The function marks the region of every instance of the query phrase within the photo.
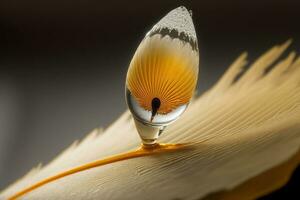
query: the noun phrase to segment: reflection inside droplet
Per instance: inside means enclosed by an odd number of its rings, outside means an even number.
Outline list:
[[[188,105],[188,104],[183,105],[166,114],[161,114],[155,113],[151,111],[146,110],[140,106],[133,96],[130,91],[126,88],[126,98],[128,106],[134,118],[136,127],[144,145],[155,145],[158,138],[161,134],[167,125],[168,125],[173,122],[181,116],[181,115],[186,109]],[[153,107],[157,106],[158,105],[158,101],[156,98],[153,103]]]
[[[151,120],[153,112],[151,111],[146,110],[140,106],[131,93],[127,88],[126,91],[126,97],[128,106],[135,119],[145,124],[152,126],[164,126],[168,125],[176,120],[186,109],[188,105],[189,104],[186,104],[182,105],[177,108],[166,114],[162,114],[156,113],[153,117],[152,122]]]

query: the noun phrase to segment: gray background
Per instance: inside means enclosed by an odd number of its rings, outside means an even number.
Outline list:
[[[35,0],[20,1],[14,0],[1,0],[0,5],[0,190],[21,176],[34,166],[41,162],[46,163],[75,140],[81,139],[94,128],[99,126],[106,127],[120,115],[126,108],[124,97],[124,83],[128,64],[137,46],[147,31],[162,17],[169,11],[181,5],[193,10],[193,15],[200,46],[200,78],[198,90],[200,94],[208,88],[215,82],[234,59],[244,50],[249,51],[251,61],[273,45],[283,42],[290,38],[294,38],[292,49],[299,50],[300,44],[299,31],[299,3],[290,0],[286,1],[226,1],[210,0],[188,2],[166,0],[162,1],[121,1],[111,0],[107,2],[87,0],[74,1],[60,0],[47,0],[43,1]]]

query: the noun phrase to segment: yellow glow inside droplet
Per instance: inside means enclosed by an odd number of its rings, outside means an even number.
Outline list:
[[[170,112],[174,109],[181,105],[188,103],[193,95],[196,86],[198,74],[198,53],[192,50],[188,43],[185,44],[178,39],[171,39],[168,35],[162,38],[158,34],[150,38],[145,38],[137,50],[130,64],[127,76],[127,86],[129,90],[143,109],[151,111],[151,103],[153,98],[159,98],[161,102],[161,106],[158,110],[158,114],[165,114]]]

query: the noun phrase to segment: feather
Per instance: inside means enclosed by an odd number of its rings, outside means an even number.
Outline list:
[[[280,62],[268,73],[257,80],[262,70],[266,68],[269,62],[256,62],[245,75],[246,79],[242,77],[233,84],[229,84],[238,73],[245,62],[245,53],[240,57],[223,76],[216,86],[193,102],[191,107],[178,122],[171,125],[161,137],[161,141],[174,143],[191,142],[195,143],[195,148],[178,152],[160,154],[123,161],[74,174],[41,187],[24,196],[23,199],[111,199],[167,199],[178,198],[189,199],[202,198],[217,192],[221,191],[233,194],[240,185],[254,178],[283,163],[287,163],[299,151],[300,141],[300,86],[299,82],[300,68],[299,58],[294,61],[295,54],[291,53],[287,58]],[[47,165],[32,172],[1,192],[1,198],[6,198],[25,187],[50,176],[71,168],[91,161],[134,149],[140,142],[132,120],[127,110],[118,120],[100,134],[100,130],[96,129],[83,141],[72,146],[52,162]],[[258,189],[254,183],[255,191],[264,191],[262,187],[273,187],[265,191],[270,191],[282,185],[272,185],[273,180],[269,180],[268,184],[262,185]],[[253,193],[253,198],[259,194]],[[292,167],[287,173],[291,174]],[[221,197],[220,193],[214,197]],[[256,76],[255,80],[250,76]],[[252,70],[253,66],[257,69]]]

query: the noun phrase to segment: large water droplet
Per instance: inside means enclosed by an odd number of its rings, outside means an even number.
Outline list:
[[[154,145],[166,126],[175,121],[181,116],[186,109],[196,85],[198,72],[199,54],[196,34],[190,12],[184,7],[180,7],[171,11],[163,18],[149,31],[137,50],[132,60],[127,74],[126,85],[126,98],[128,106],[134,118],[136,127],[144,145]]]

